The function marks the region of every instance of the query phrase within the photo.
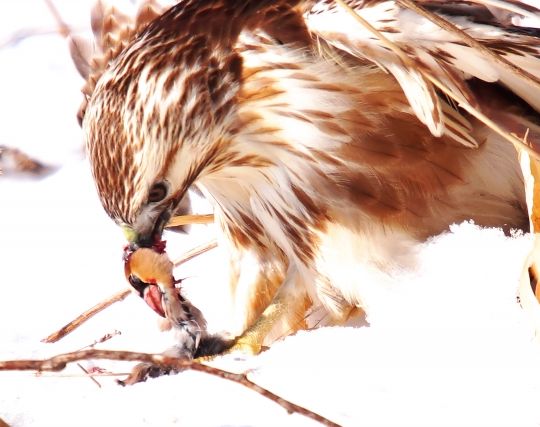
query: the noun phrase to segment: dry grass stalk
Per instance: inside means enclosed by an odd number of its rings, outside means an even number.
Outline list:
[[[540,341],[540,285],[539,281],[540,277],[540,242],[539,235],[536,233],[533,248],[527,259],[523,268],[518,292],[519,298],[519,303],[526,313],[534,329],[536,339]]]
[[[71,35],[71,31],[70,27],[66,24],[52,0],[44,0],[47,7],[53,16],[57,24],[57,30],[63,37],[67,37]]]
[[[80,326],[92,317],[103,310],[115,303],[124,300],[127,296],[131,294],[131,289],[125,289],[120,291],[103,301],[97,304],[80,315],[75,319],[64,326],[59,330],[51,334],[47,337],[41,340],[41,342],[48,343],[53,343],[58,341]]]
[[[540,285],[539,281],[540,277],[540,238],[538,233],[540,229],[540,217],[537,217],[540,192],[540,171],[539,162],[535,159],[531,159],[527,153],[520,152],[520,159],[524,180],[526,200],[531,226],[531,231],[535,232],[533,245],[522,270],[518,292],[518,299],[521,306],[526,313],[534,329],[536,339],[540,339]]]
[[[121,335],[121,332],[118,330],[114,330],[113,332],[106,334],[92,343],[78,350],[90,349],[88,348],[93,348],[98,344],[100,344],[109,340],[113,338],[114,336]]]
[[[13,32],[4,38],[0,38],[0,50],[6,48],[11,47],[21,42],[26,39],[33,37],[45,36],[49,35],[58,34],[58,28],[56,27],[42,26],[44,27],[37,27],[23,28]],[[84,28],[76,28],[72,31],[76,32],[80,32],[84,31]]]
[[[531,149],[525,142],[501,127],[477,109],[470,105],[467,100],[460,95],[455,93],[432,75],[419,68],[417,64],[410,58],[406,54],[400,47],[385,36],[362,17],[358,13],[342,0],[333,0],[354,17],[356,21],[378,38],[385,47],[389,49],[397,55],[405,65],[415,69],[427,80],[447,96],[457,103],[463,109],[514,145],[516,149],[525,151],[532,157],[540,160],[540,154]],[[439,22],[439,20],[446,22],[444,29],[454,27],[452,24],[440,17],[428,11],[423,9],[425,15],[429,15],[433,21]],[[406,7],[411,3],[403,0],[397,0]],[[519,69],[521,77],[523,75],[523,70]],[[420,7],[415,5],[415,9]]]
[[[173,261],[174,266],[177,267],[182,264],[189,261],[194,258],[208,251],[217,247],[217,240],[214,239],[209,242],[196,247],[190,250],[185,253],[179,258]]]
[[[206,214],[204,215],[185,215],[177,216],[172,218],[167,225],[167,227],[172,227],[185,225],[196,224],[206,224],[214,222],[214,214]]]
[[[84,373],[80,374],[61,374],[56,372],[50,373],[39,372],[35,375],[41,378],[81,378],[85,378],[89,376],[96,378],[103,377],[125,377],[131,374],[128,372],[90,372],[87,374]]]
[[[40,360],[22,360],[0,361],[0,371],[14,370],[55,371],[63,370],[68,364],[83,360],[94,359],[101,359],[149,363],[162,367],[177,370],[194,370],[237,383],[273,401],[282,407],[288,412],[301,414],[326,426],[338,427],[339,425],[320,415],[310,410],[295,404],[279,396],[249,380],[246,374],[236,374],[190,360],[180,359],[158,354],[154,354],[122,351],[90,349],[57,355],[48,359]]]
[[[536,233],[540,233],[540,162],[535,159],[530,159],[529,163],[530,167],[530,178],[531,182],[529,191],[530,195],[527,201],[529,205],[529,215],[531,223],[531,231],[534,231]]]
[[[85,373],[88,378],[92,381],[100,388],[102,387],[101,385],[80,363],[77,363],[77,366]]]

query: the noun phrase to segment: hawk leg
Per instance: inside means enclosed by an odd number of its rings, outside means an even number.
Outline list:
[[[230,353],[239,351],[243,353],[252,355],[260,353],[262,348],[262,344],[265,338],[273,328],[276,322],[280,320],[292,307],[285,295],[282,295],[278,292],[272,303],[268,306],[254,324],[247,329],[242,335],[235,340],[233,345],[225,353]]]
[[[304,291],[298,286],[299,275],[295,267],[289,267],[287,273],[279,278],[279,283],[278,288],[269,304],[267,304],[264,310],[248,328],[238,337],[233,341],[231,346],[223,353],[225,354],[239,352],[246,354],[253,355],[260,353],[263,343],[271,331],[276,332],[274,327],[278,324],[286,328],[283,332],[289,332],[298,329],[299,325],[303,324],[306,308],[306,296]],[[264,294],[262,289],[257,290]],[[274,279],[278,279],[277,275]]]

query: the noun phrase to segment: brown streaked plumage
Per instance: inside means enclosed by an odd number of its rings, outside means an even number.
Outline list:
[[[427,72],[519,136],[529,129],[528,140],[536,150],[539,133],[540,57],[538,32],[509,25],[515,14],[501,9],[497,15],[481,2],[417,2],[441,14],[505,60],[483,55],[458,37],[401,6],[397,1],[350,0],[349,5],[410,56],[416,66],[404,63],[333,1],[185,0],[165,11],[150,1],[131,27],[128,18],[102,6],[95,11],[93,20],[101,58],[89,60],[76,48],[78,68],[89,81],[84,89],[86,99],[80,113],[94,178],[104,209],[120,225],[127,228],[134,244],[148,247],[160,240],[163,227],[188,189],[194,185],[214,204],[216,220],[231,251],[231,287],[248,330],[237,344],[256,350],[280,319],[295,329],[310,305],[323,306],[336,322],[344,320],[357,306],[369,310],[370,283],[365,280],[365,270],[386,274],[409,263],[416,244],[446,229],[450,223],[471,219],[482,225],[509,228],[528,228],[521,171],[516,150],[498,134],[439,95],[424,76]],[[242,264],[247,257],[257,259],[260,273],[245,287]],[[521,74],[503,65],[504,60],[528,71]],[[525,12],[540,14],[530,6]]]

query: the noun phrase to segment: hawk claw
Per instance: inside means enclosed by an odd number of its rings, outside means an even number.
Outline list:
[[[260,353],[263,349],[263,342],[275,323],[286,311],[287,306],[280,297],[277,297],[265,310],[255,323],[240,336],[233,341],[231,346],[221,353],[222,355],[236,353],[241,353],[252,356]]]
[[[260,353],[262,349],[262,344],[258,338],[248,334],[246,334],[239,337],[234,343],[224,354],[230,354],[239,352],[251,356],[256,355]]]

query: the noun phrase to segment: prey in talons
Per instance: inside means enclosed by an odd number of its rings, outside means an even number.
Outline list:
[[[206,321],[200,310],[182,296],[180,287],[181,281],[174,278],[173,271],[174,265],[168,257],[165,251],[165,242],[160,242],[149,248],[140,248],[134,245],[128,245],[124,250],[124,267],[126,278],[136,293],[159,315],[168,320],[175,333],[177,343],[163,353],[169,356],[191,360],[220,353],[232,346],[233,342],[225,338],[207,333]],[[118,382],[123,385],[132,384],[143,381],[150,377],[154,377],[177,372],[169,369],[145,363],[136,366],[127,379]]]

